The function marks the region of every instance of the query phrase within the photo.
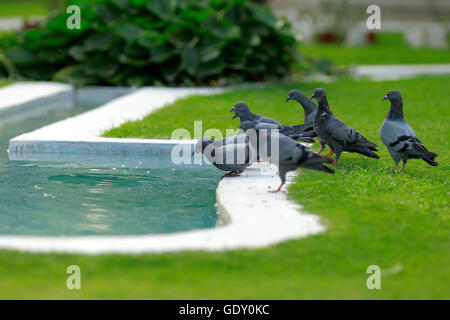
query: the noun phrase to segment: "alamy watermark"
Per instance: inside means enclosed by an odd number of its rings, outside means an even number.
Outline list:
[[[66,21],[66,25],[69,30],[73,30],[75,29],[80,30],[81,28],[81,10],[79,6],[75,5],[71,5],[67,8],[66,13],[70,15]]]
[[[381,270],[379,266],[377,265],[369,265],[366,270],[367,275],[368,274],[372,274],[367,278],[366,283],[366,285],[369,290],[377,289],[381,289]]]
[[[367,18],[366,24],[368,29],[371,30],[377,29],[381,29],[381,10],[379,6],[377,5],[371,5],[367,7],[366,13],[371,15]]]
[[[71,265],[67,267],[66,272],[69,275],[66,280],[66,285],[67,289],[72,290],[80,290],[81,288],[81,270],[79,266],[77,265]]]
[[[280,135],[279,130],[273,129],[263,129],[257,130],[250,128],[245,131],[241,129],[237,130],[227,129],[224,136],[222,131],[218,129],[208,129],[203,132],[202,125],[202,121],[194,121],[194,137],[191,134],[189,130],[182,128],[174,130],[171,137],[172,140],[190,140],[193,138],[198,142],[192,151],[192,144],[180,143],[172,148],[171,155],[171,159],[174,164],[202,164],[205,158],[210,162],[217,164],[240,164],[251,163],[261,159],[277,165],[279,162],[279,143]]]

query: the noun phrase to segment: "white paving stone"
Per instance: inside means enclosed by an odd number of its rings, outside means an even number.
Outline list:
[[[27,104],[35,106],[39,105],[44,99],[57,95],[70,99],[70,94],[72,94],[72,88],[70,85],[47,82],[17,82],[1,89],[0,90],[0,116],[13,112],[17,113],[23,111],[18,109]]]
[[[351,72],[352,76],[357,78],[366,77],[379,81],[386,80],[392,80],[406,78],[410,78],[425,75],[439,75],[450,74],[450,64],[424,64],[420,65],[372,65],[352,67]]]

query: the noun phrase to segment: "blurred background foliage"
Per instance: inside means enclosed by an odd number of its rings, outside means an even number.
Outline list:
[[[61,5],[61,0],[45,0],[54,8],[61,8],[37,26],[21,32],[3,36],[0,40],[0,76],[18,79],[52,80],[72,83],[78,85],[104,85],[127,86],[162,85],[184,86],[203,85],[226,85],[244,82],[277,80],[290,76],[294,69],[301,73],[310,73],[320,69],[327,71],[330,67],[329,63],[318,58],[308,58],[300,55],[295,35],[288,20],[276,18],[270,9],[254,1],[240,0],[78,0],[67,2],[81,7],[81,30],[69,30],[65,24],[69,16]]]

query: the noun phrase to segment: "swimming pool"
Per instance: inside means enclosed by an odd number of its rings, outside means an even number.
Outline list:
[[[215,192],[221,173],[212,166],[181,166],[171,165],[169,156],[108,156],[104,155],[80,157],[73,157],[73,161],[63,162],[33,161],[10,161],[7,153],[8,141],[13,137],[93,108],[93,106],[79,104],[70,108],[65,107],[46,111],[42,114],[25,119],[0,124],[0,235],[37,235],[60,236],[93,235],[134,235],[167,233],[213,227],[220,223],[215,207]]]

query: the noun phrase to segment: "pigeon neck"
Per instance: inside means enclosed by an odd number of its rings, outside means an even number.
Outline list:
[[[244,112],[246,113],[241,113],[239,117],[240,117],[241,122],[246,121],[250,121],[254,115],[250,112]]]
[[[305,117],[314,112],[316,108],[316,105],[309,99],[304,95],[302,94],[295,98],[295,100],[299,103],[300,103],[303,108],[305,113]]]
[[[391,102],[391,106],[387,116],[388,119],[393,120],[404,120],[403,105],[401,100],[394,100],[392,101]]]
[[[328,114],[329,113],[331,113],[331,109],[330,108],[326,97],[323,97],[318,100],[318,111],[320,111],[316,114],[320,114],[324,112]]]

